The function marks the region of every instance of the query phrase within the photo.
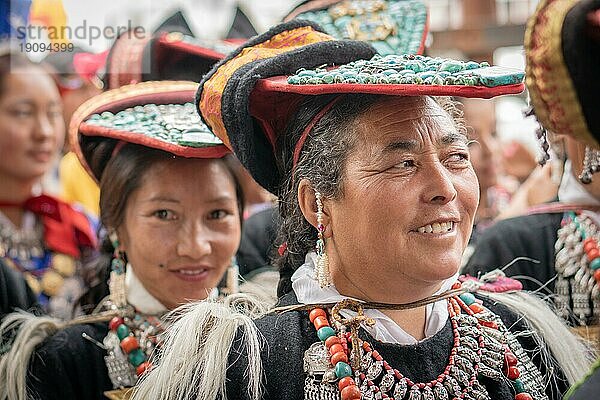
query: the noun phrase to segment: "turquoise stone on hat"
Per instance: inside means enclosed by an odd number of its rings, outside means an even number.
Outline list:
[[[331,336],[335,335],[335,333],[334,329],[328,326],[326,326],[321,328],[317,331],[317,335],[321,341],[325,342],[324,341]]]
[[[148,104],[131,108],[117,112],[116,114],[106,111],[100,114],[94,114],[86,120],[86,124],[93,125],[144,136],[175,145],[198,148],[221,145],[222,141],[210,131],[200,118],[193,103],[183,104]],[[303,75],[315,76],[316,72],[312,70],[303,71]],[[297,77],[292,79],[299,81],[303,78]]]
[[[595,258],[595,259],[591,261],[590,266],[591,269],[595,271],[596,270],[600,269],[600,258]]]
[[[424,3],[418,0],[345,0],[320,10],[312,10],[300,13],[295,18],[315,22],[323,28],[326,33],[340,40],[346,39],[368,41],[381,55],[396,54],[416,54],[420,49],[422,40],[427,28],[427,9]]]
[[[474,295],[471,293],[467,293],[469,292],[465,293],[464,293],[459,296],[462,301],[468,306],[474,303],[475,303],[476,299]]]
[[[384,57],[377,55],[369,60],[359,60],[342,65],[335,69],[328,71],[322,66],[313,70],[300,69],[295,75],[288,77],[287,82],[294,85],[310,84],[315,85],[346,83],[371,84],[409,84],[441,86],[447,85],[495,87],[504,85],[521,84],[524,78],[524,72],[516,69],[495,66],[490,68],[487,63],[466,62],[439,58],[434,58],[418,55],[405,54],[403,55],[388,55]]]
[[[346,363],[341,361],[335,365],[335,373],[338,379],[353,375],[352,374],[352,370],[350,366]]]

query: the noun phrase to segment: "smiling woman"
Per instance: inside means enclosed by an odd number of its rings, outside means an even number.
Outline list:
[[[1,344],[8,350],[0,359],[0,398],[82,399],[122,398],[144,372],[151,367],[150,355],[161,343],[159,336],[169,322],[161,319],[168,311],[188,302],[208,299],[213,301],[221,295],[238,292],[238,276],[235,258],[241,235],[243,195],[231,165],[231,152],[202,124],[191,102],[198,84],[162,81],[129,86],[102,94],[83,104],[74,115],[71,142],[83,165],[100,184],[100,217],[108,234],[104,243],[105,255],[97,264],[98,283],[82,300],[83,308],[95,307],[90,315],[64,323],[48,318],[38,318],[21,313],[9,314],[0,327],[0,336],[12,339]]]
[[[542,301],[519,291],[518,282],[501,278],[461,283],[457,277],[463,251],[467,245],[478,201],[478,182],[469,158],[468,144],[454,104],[442,96],[455,92],[476,98],[522,91],[522,73],[471,63],[409,55],[376,56],[367,43],[334,40],[306,21],[293,21],[275,27],[236,50],[205,76],[196,95],[201,115],[223,141],[229,145],[257,181],[280,198],[279,305],[256,319],[218,304],[195,304],[169,329],[156,367],[143,378],[134,398],[187,399],[289,399],[504,400],[559,399],[567,384],[580,377],[589,363],[584,348]],[[424,69],[441,74],[434,80],[414,73]]]

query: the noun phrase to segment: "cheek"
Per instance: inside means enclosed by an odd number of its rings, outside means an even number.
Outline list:
[[[479,203],[479,197],[480,191],[477,176],[472,168],[469,168],[458,178],[455,185],[458,197],[462,207],[469,216],[474,215]]]

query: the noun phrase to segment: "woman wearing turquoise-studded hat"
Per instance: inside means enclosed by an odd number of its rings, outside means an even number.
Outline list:
[[[582,346],[545,304],[520,290],[519,283],[497,273],[482,280],[458,280],[458,268],[469,237],[478,200],[478,183],[469,159],[469,143],[454,104],[444,96],[489,97],[523,91],[523,72],[473,63],[411,55],[375,55],[374,48],[363,42],[335,40],[313,23],[296,20],[275,27],[236,50],[204,77],[196,98],[203,120],[234,152],[259,183],[278,196],[281,225],[279,231],[279,304],[268,312],[244,314],[216,304],[195,304],[166,334],[168,338],[158,365],[142,382],[135,398],[192,399],[236,398],[251,399],[461,399],[504,400],[559,399],[568,382],[578,379],[589,364]],[[551,371],[558,384],[548,385],[547,372]],[[544,353],[543,361],[530,356],[534,351]],[[201,347],[194,343],[199,334],[206,338]]]
[[[163,81],[127,86],[107,92],[84,103],[75,114],[70,128],[71,142],[84,167],[101,186],[101,219],[107,233],[103,246],[104,256],[97,264],[97,285],[82,299],[82,306],[90,315],[64,323],[48,318],[38,318],[24,314],[10,314],[0,328],[4,341],[4,354],[0,357],[1,398],[83,399],[123,398],[141,375],[151,367],[150,354],[161,342],[159,335],[168,322],[162,319],[165,313],[192,300],[212,299],[239,291],[235,254],[240,243],[243,198],[237,179],[229,163],[230,151],[202,124],[193,104],[197,83]]]

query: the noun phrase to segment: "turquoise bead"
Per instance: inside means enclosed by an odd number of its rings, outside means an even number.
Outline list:
[[[321,341],[325,342],[324,341],[331,336],[335,335],[335,333],[334,329],[328,326],[326,326],[321,328],[317,331],[317,335]]]
[[[439,68],[440,71],[447,71],[453,73],[463,71],[464,67],[463,63],[459,61],[447,60],[443,62],[442,63]]]
[[[524,392],[524,386],[521,380],[517,378],[518,379],[513,380],[512,383],[514,388],[518,395],[519,392],[520,393]]]
[[[129,353],[128,358],[130,363],[135,367],[139,366],[142,362],[144,362],[146,357],[145,356],[144,352],[139,348],[136,349]]]
[[[592,270],[596,270],[600,269],[600,258],[596,258],[590,263],[590,267]]]
[[[352,370],[350,366],[346,363],[341,361],[336,364],[335,369],[335,373],[338,379],[344,378],[352,375]]]
[[[129,336],[130,331],[127,325],[123,324],[122,324],[120,325],[119,325],[116,332],[119,339],[119,340],[123,340],[125,337]]]
[[[462,301],[469,306],[470,305],[474,303],[475,303],[476,300],[474,295],[471,293],[464,293],[459,296]]]

